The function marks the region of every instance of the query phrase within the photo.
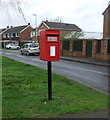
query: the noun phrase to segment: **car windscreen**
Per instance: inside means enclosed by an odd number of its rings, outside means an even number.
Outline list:
[[[38,47],[38,44],[32,44],[28,47]]]
[[[9,44],[12,46],[17,46],[14,44]]]

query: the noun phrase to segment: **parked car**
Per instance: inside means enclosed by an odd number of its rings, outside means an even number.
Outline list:
[[[25,43],[21,49],[20,48],[21,55],[26,54],[24,55],[36,54],[34,55],[39,55],[40,51],[39,53],[39,44],[37,43],[26,43],[26,45]]]
[[[11,44],[7,44],[6,47],[8,49],[17,49],[21,48],[17,45],[12,43]]]

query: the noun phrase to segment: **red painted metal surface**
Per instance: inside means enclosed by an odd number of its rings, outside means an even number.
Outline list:
[[[47,29],[40,32],[40,59],[46,61],[59,61],[60,59],[60,34],[59,30],[53,29]]]

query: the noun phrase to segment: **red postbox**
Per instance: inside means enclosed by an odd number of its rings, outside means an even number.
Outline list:
[[[53,29],[45,29],[47,30],[42,30],[40,33],[40,59],[46,61],[59,61],[60,59],[60,34],[59,30]]]

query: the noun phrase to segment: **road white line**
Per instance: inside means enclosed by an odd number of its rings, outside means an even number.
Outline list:
[[[16,56],[20,57],[25,58],[25,56],[19,55]]]
[[[75,66],[75,69],[79,69],[87,71],[89,71],[97,73],[106,75],[110,76],[110,74],[108,73],[98,71],[85,69],[83,68],[76,68]]]
[[[45,62],[41,60],[36,58],[37,59],[31,59],[34,61],[43,62]]]
[[[3,53],[9,55],[13,53]]]

